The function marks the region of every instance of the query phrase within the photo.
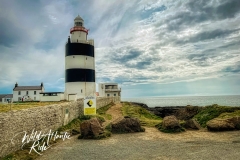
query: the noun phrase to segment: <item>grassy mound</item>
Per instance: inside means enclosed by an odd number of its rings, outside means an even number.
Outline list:
[[[112,106],[115,104],[113,103],[111,103],[107,105],[98,109],[97,110],[97,115],[101,116],[108,120],[111,120],[112,118],[113,117],[109,114],[106,114],[107,110]]]
[[[123,116],[127,116],[134,117],[139,119],[142,126],[146,126],[153,127],[161,122],[162,122],[162,118],[155,115],[151,113],[147,110],[137,105],[134,105],[128,102],[125,102],[121,105],[123,105],[122,110]]]
[[[219,116],[223,113],[225,113],[225,116],[231,116],[237,113],[233,113],[231,112],[233,112],[240,109],[239,107],[237,108],[238,107],[233,107],[219,106],[215,104],[213,105],[207,106],[202,108],[200,112],[196,115],[194,117],[202,127],[206,127],[206,123],[210,120],[215,118]],[[230,114],[228,113],[232,113],[232,114]],[[237,114],[239,113],[238,111]]]

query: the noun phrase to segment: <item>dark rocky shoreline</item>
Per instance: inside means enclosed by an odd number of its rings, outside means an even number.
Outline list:
[[[148,107],[146,104],[142,103],[134,102],[130,102],[131,104],[140,106],[146,109],[156,115],[163,118],[166,116],[174,115],[180,119],[185,119],[187,118],[179,117],[180,112],[185,112],[183,111],[187,109],[185,108],[191,108],[193,109],[188,109],[189,113],[191,111],[189,110],[194,110],[194,115],[193,115],[189,117],[189,115],[186,116],[188,116],[187,120],[188,119],[192,118],[197,112],[195,111],[198,110],[202,107],[194,106],[174,106],[158,107]]]

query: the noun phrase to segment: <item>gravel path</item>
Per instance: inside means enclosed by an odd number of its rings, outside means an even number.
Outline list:
[[[57,143],[57,145],[52,147],[43,153],[39,160],[88,160],[103,160],[107,159],[122,160],[128,160],[163,159],[178,160],[195,159],[202,160],[200,159],[233,160],[237,160],[240,156],[240,131],[225,132],[217,133],[208,132],[190,131],[186,131],[185,133],[175,134],[168,134],[159,132],[156,128],[146,128],[146,132],[126,134],[114,134],[110,138],[99,140],[78,140],[76,136],[63,142]]]
[[[42,156],[37,159],[42,160],[113,160],[149,160],[154,159],[165,160],[185,160],[190,159],[205,160],[207,159],[212,160],[216,159],[217,160],[235,160],[240,159],[240,131],[223,132],[189,131],[177,134],[171,134],[163,133],[154,128],[146,128],[146,131],[140,133],[118,134],[113,134],[110,138],[99,140],[81,140],[77,139],[77,136],[72,136],[70,140],[66,140],[63,142],[59,142],[44,152]],[[121,104],[117,104],[110,108],[107,113],[112,115],[113,121],[121,117]]]

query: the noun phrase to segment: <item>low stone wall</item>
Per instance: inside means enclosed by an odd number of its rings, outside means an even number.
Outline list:
[[[46,106],[43,106],[26,109],[18,110],[2,113],[0,113],[0,158],[5,156],[21,148],[22,143],[21,141],[26,131],[29,136],[33,131],[38,131],[38,132],[42,131],[42,133],[48,133],[50,129],[54,131],[60,127],[67,124],[74,119],[83,114],[83,99],[79,99],[78,101],[68,102],[65,103]],[[110,97],[108,98],[97,98],[97,108],[100,108],[112,102],[120,102],[120,97]]]

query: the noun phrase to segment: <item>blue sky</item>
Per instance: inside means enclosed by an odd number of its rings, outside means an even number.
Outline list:
[[[11,93],[16,81],[20,85],[39,85],[43,81],[46,91],[64,91],[64,57],[65,45],[70,29],[73,25],[73,19],[79,14],[84,20],[86,29],[90,29],[88,37],[95,39],[96,82],[117,82],[122,87],[122,97],[164,96],[187,95],[227,95],[240,94],[240,0],[234,0],[181,0],[101,0],[6,0],[1,0],[0,6],[0,93]]]

